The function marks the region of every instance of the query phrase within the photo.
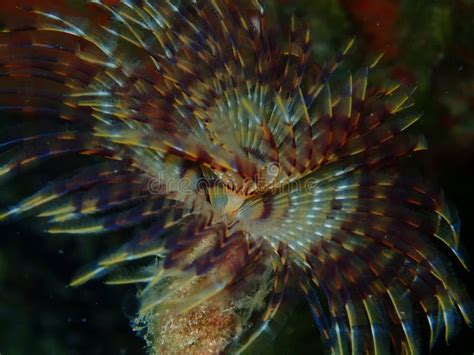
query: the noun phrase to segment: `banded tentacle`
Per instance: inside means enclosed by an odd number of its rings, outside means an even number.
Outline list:
[[[296,265],[307,273],[308,282],[301,281],[301,286],[312,305],[315,316],[327,345],[335,353],[359,352],[385,353],[391,349],[397,353],[419,353],[421,348],[416,312],[422,311],[431,333],[431,346],[443,331],[447,340],[451,338],[460,318],[470,324],[473,316],[472,302],[465,289],[454,276],[448,261],[440,254],[439,249],[443,244],[449,247],[461,263],[466,265],[459,248],[457,218],[448,207],[442,194],[433,187],[416,180],[398,176],[387,176],[375,171],[360,170],[351,174],[318,181],[316,172],[313,180],[309,178],[283,192],[277,192],[253,199],[240,208],[241,218],[249,223],[247,228],[266,239],[286,243]],[[326,309],[321,304],[327,304],[330,317],[325,316]],[[386,312],[390,317],[381,316]]]

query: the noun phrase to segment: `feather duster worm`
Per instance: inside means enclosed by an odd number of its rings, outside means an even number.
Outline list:
[[[2,138],[0,176],[12,176],[34,163],[71,154],[99,156],[97,162],[52,182],[36,193],[1,211],[0,221],[33,214],[47,223],[47,232],[78,235],[110,233],[133,226],[129,242],[99,260],[71,282],[75,286],[106,275],[110,284],[138,284],[140,307],[134,327],[146,337],[151,353],[196,353],[241,352],[271,327],[290,279],[308,300],[327,353],[418,354],[443,334],[449,340],[461,318],[470,325],[473,318],[471,301],[438,248],[444,243],[464,265],[459,246],[458,220],[436,187],[402,173],[399,159],[426,147],[422,137],[404,132],[420,117],[410,111],[411,94],[395,84],[381,85],[369,80],[377,60],[350,74],[336,70],[353,43],[347,45],[333,63],[321,67],[311,59],[311,36],[292,19],[286,40],[269,26],[262,6],[256,1],[211,0],[207,1],[91,0],[88,16],[69,6],[38,1],[14,1],[2,5],[0,43],[0,110],[49,117],[53,124],[44,126],[33,123],[34,135],[17,131]],[[430,341],[420,341],[420,319],[430,329]]]

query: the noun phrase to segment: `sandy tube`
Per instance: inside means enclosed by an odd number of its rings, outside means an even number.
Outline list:
[[[133,326],[146,340],[150,354],[218,354],[231,347],[235,349],[246,336],[258,315],[264,308],[266,299],[272,287],[272,267],[270,262],[271,258],[262,258],[252,266],[244,276],[222,289],[218,287],[218,282],[231,279],[235,269],[240,263],[245,262],[246,249],[243,242],[241,247],[237,246],[221,262],[214,270],[198,277],[188,274],[185,283],[182,276],[173,278],[160,284],[148,297],[160,297],[167,292],[172,294],[166,301],[144,313],[140,314],[134,322]],[[204,240],[188,255],[188,260],[198,257],[209,248],[210,240]]]

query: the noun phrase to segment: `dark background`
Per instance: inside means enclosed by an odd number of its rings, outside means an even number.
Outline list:
[[[474,255],[474,10],[473,2],[465,0],[275,0],[271,5],[283,27],[287,26],[292,12],[310,26],[315,42],[314,55],[322,61],[330,59],[345,42],[355,34],[357,42],[350,61],[356,62],[372,53],[385,52],[383,63],[389,76],[410,85],[417,85],[417,107],[425,114],[415,129],[427,135],[430,151],[420,154],[417,161],[423,173],[442,185],[448,199],[458,208],[462,223],[461,238],[470,255]],[[125,236],[76,238],[45,236],[32,221],[26,220],[13,224],[0,226],[0,352],[4,355],[31,354],[143,354],[143,342],[131,332],[128,323],[133,310],[134,288],[102,286],[98,281],[74,289],[65,287],[77,270],[119,242]],[[265,344],[263,353],[281,354],[292,353],[319,353],[319,335],[313,324],[308,308],[302,303],[287,305],[288,319],[275,341]],[[33,170],[21,178],[3,184],[0,196],[2,200],[43,186],[59,167],[50,164]],[[448,347],[440,341],[433,354],[474,354],[474,332],[466,325]],[[18,117],[2,117],[0,128],[5,129]],[[470,288],[472,295],[472,274],[461,272],[461,277]]]

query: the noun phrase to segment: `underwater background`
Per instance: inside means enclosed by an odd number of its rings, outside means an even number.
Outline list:
[[[471,257],[471,267],[474,251],[474,2],[469,0],[275,0],[268,4],[269,11],[274,11],[282,27],[287,27],[292,12],[309,25],[315,42],[313,54],[322,62],[329,60],[349,38],[356,34],[356,44],[349,59],[357,64],[372,53],[385,52],[383,63],[392,78],[417,87],[415,95],[418,110],[424,113],[415,129],[427,136],[430,149],[417,155],[415,168],[421,170],[422,174],[442,186],[447,198],[459,211],[461,222],[461,240]],[[143,354],[144,345],[141,339],[133,334],[128,324],[135,310],[135,287],[110,287],[94,281],[76,289],[65,287],[80,267],[127,239],[125,234],[117,238],[45,236],[37,225],[27,219],[17,223],[0,226],[0,355],[33,354]],[[260,348],[262,354],[317,354],[321,352],[319,335],[306,304],[289,298],[285,307],[286,319],[282,319],[281,329],[273,342],[262,344]],[[1,185],[0,196],[3,204],[15,196],[23,196],[46,184],[53,175],[81,164],[81,160],[75,157],[68,167],[44,164],[13,180]],[[434,350],[433,354],[474,354],[474,331],[465,326],[448,347],[441,340]],[[1,114],[0,130],[7,131],[19,116]],[[459,268],[462,278],[473,296],[473,277]]]

